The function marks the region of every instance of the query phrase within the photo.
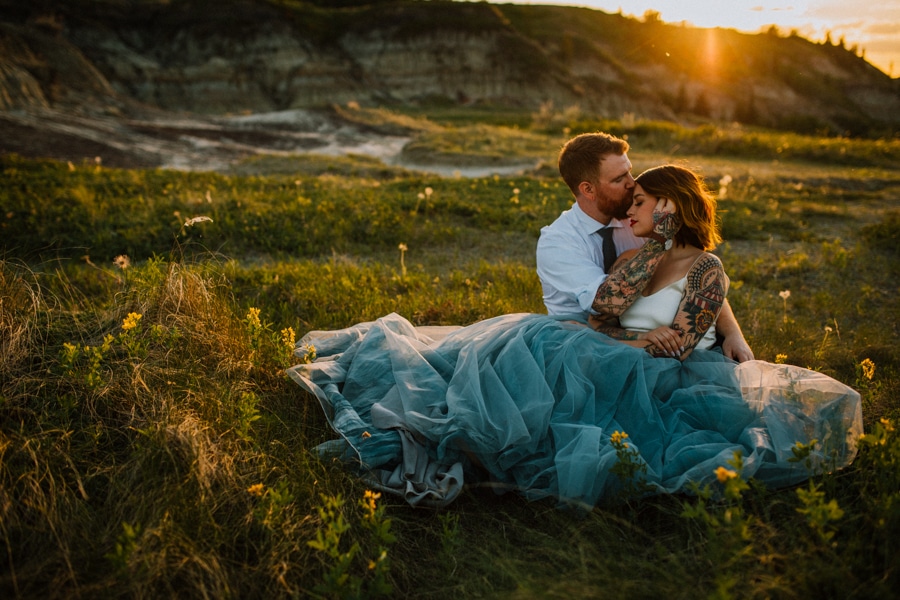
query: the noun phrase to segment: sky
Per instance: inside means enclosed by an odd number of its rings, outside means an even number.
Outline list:
[[[641,18],[647,10],[657,11],[663,21],[671,23],[686,21],[694,26],[706,28],[722,27],[750,33],[755,33],[774,24],[786,35],[795,29],[802,36],[813,41],[823,41],[828,33],[835,44],[843,36],[847,48],[857,46],[860,51],[864,50],[866,60],[893,77],[900,77],[900,0],[503,0],[518,4],[558,4],[584,6],[611,13],[620,11],[624,14]]]

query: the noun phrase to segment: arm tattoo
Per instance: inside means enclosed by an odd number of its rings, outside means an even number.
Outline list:
[[[638,253],[622,265],[617,265],[598,288],[591,308],[599,313],[619,316],[634,302],[650,280],[665,252],[663,245],[655,240],[648,240],[641,248]]]
[[[695,347],[714,323],[725,302],[728,285],[728,281],[720,260],[712,254],[704,254],[695,263],[687,275],[687,285],[672,326],[685,333],[685,350]]]
[[[639,335],[638,332],[627,330],[621,326],[618,317],[610,315],[601,314],[599,315],[591,315],[589,318],[589,324],[595,331],[600,332],[614,339],[621,340],[637,340]]]

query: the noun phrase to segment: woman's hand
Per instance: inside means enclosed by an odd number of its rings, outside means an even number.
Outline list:
[[[662,326],[640,335],[639,339],[645,340],[649,342],[663,353],[673,357],[678,357],[685,351],[683,334],[676,329],[666,326]]]
[[[669,240],[673,238],[680,228],[682,223],[680,218],[677,214],[677,208],[675,204],[671,199],[663,197],[659,197],[653,212],[653,220],[654,224],[653,233],[661,237],[665,240]]]
[[[677,212],[677,206],[671,199],[663,197],[659,197],[656,205],[654,208],[654,213],[669,213],[673,214]]]

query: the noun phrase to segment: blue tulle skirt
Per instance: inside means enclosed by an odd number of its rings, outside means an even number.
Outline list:
[[[718,467],[734,470],[735,452],[742,458],[742,476],[753,477],[773,488],[797,484],[815,471],[839,469],[852,461],[862,429],[860,395],[849,387],[819,373],[793,366],[754,361],[738,364],[715,351],[696,350],[684,361],[650,357],[645,351],[621,344],[584,326],[560,318],[534,314],[505,315],[460,328],[416,328],[399,315],[394,314],[340,331],[311,333],[298,342],[298,356],[315,346],[317,360],[290,368],[289,375],[318,399],[338,438],[320,445],[319,453],[348,461],[371,486],[401,495],[411,504],[444,505],[452,501],[467,482],[493,486],[498,490],[516,490],[530,499],[552,497],[565,504],[591,506],[618,499],[624,490],[658,493],[692,492],[694,485],[715,484]],[[636,465],[635,481],[623,481],[615,466],[624,460]],[[795,460],[797,444],[813,445],[806,460]]]

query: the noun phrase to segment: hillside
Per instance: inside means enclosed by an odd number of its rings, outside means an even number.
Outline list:
[[[850,49],[778,33],[748,35],[729,30],[704,30],[568,7],[406,0],[308,3],[291,0],[222,0],[213,7],[198,0],[76,0],[68,3],[0,1],[0,122],[6,133],[0,151],[40,155],[70,144],[89,156],[91,149],[107,147],[125,130],[170,142],[186,133],[179,126],[132,128],[130,120],[174,114],[212,117],[326,107],[345,103],[399,108],[429,106],[496,106],[528,111],[574,109],[593,116],[661,119],[688,122],[700,120],[732,121],[798,131],[873,136],[893,135],[900,120],[899,80],[892,80]],[[140,142],[124,138],[119,150],[140,164]],[[193,131],[206,129],[219,126],[208,121]]]

